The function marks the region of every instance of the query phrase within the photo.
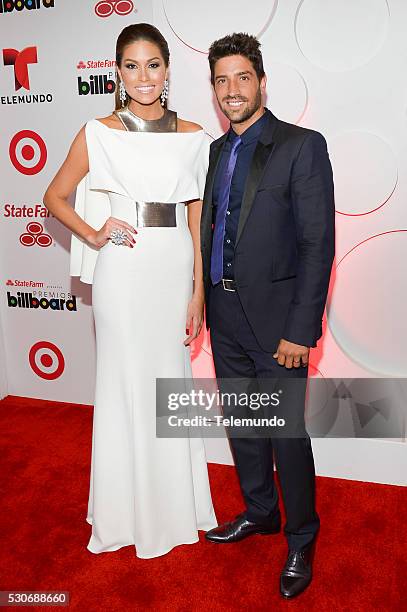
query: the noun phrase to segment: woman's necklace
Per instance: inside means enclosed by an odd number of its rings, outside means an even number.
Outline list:
[[[177,132],[177,112],[169,110],[165,108],[163,116],[158,119],[146,120],[136,115],[130,110],[128,106],[114,111],[114,114],[119,118],[121,122],[128,131],[141,132]]]

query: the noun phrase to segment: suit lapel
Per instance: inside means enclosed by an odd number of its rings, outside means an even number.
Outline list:
[[[236,241],[235,245],[237,245],[253,205],[257,189],[263,176],[266,166],[268,163],[275,145],[274,136],[276,125],[278,120],[271,112],[267,110],[268,116],[268,120],[258,141],[251,163],[242,200],[237,233]]]
[[[210,242],[212,223],[213,197],[213,188],[217,169],[220,159],[224,144],[227,138],[227,132],[219,139],[213,147],[213,151],[212,151],[206,180],[202,216],[202,224],[201,241],[204,245],[208,241]]]
[[[227,132],[219,140],[214,147],[211,162],[209,166],[206,182],[205,191],[205,199],[212,204],[213,194],[213,189],[216,172],[220,158],[223,147],[227,137]]]

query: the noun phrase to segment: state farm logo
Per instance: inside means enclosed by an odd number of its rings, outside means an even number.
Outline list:
[[[130,0],[105,0],[97,2],[95,6],[95,12],[98,17],[104,18],[108,17],[114,13],[121,16],[127,15],[134,11],[134,3]]]
[[[31,347],[28,357],[30,366],[36,375],[46,380],[55,380],[61,376],[65,368],[65,362],[64,357],[60,349],[53,343],[45,341],[39,341]]]
[[[30,247],[36,244],[41,247],[49,247],[52,243],[52,237],[48,234],[44,233],[44,229],[42,224],[38,222],[31,222],[26,225],[27,232],[20,235],[19,240],[21,244],[26,247]]]
[[[25,204],[21,206],[18,206],[13,203],[4,203],[4,209],[3,216],[6,218],[31,218],[36,217],[44,218],[48,218],[52,215],[45,206],[41,203],[36,204],[32,206]]]
[[[28,69],[29,64],[37,63],[37,47],[33,46],[31,47],[27,47],[21,51],[17,51],[16,49],[10,48],[3,49],[3,62],[5,66],[14,66],[15,90],[16,91],[23,87],[28,90],[30,90]]]
[[[28,175],[33,175],[39,173],[45,166],[47,159],[47,149],[44,141],[36,132],[29,130],[23,130],[14,135],[10,143],[9,150],[10,159],[14,167],[23,174]]]
[[[36,288],[43,288],[45,283],[44,282],[29,280],[12,279],[8,279],[5,284],[7,285],[5,286],[14,286]]]
[[[116,64],[115,60],[104,59],[102,60],[87,60],[86,62],[82,60],[79,61],[76,66],[78,70],[85,69],[108,68],[113,68]]]

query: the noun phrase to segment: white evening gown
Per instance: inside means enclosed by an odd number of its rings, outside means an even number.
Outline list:
[[[86,123],[86,136],[89,158],[89,173],[78,186],[75,208],[97,230],[110,215],[124,220],[137,227],[135,202],[176,202],[177,227],[140,227],[133,249],[109,242],[97,252],[72,236],[71,274],[80,276],[84,282],[93,283],[92,297],[96,331],[97,361],[90,484],[87,520],[93,527],[87,548],[94,553],[116,550],[124,546],[135,545],[137,557],[150,558],[165,554],[177,545],[198,542],[198,530],[209,530],[217,525],[211,498],[203,438],[156,438],[155,378],[192,378],[190,349],[184,346],[187,306],[192,293],[193,261],[193,242],[187,225],[184,201],[202,198],[208,159],[208,136],[202,131],[191,133],[160,133],[124,131],[110,128],[95,119]]]

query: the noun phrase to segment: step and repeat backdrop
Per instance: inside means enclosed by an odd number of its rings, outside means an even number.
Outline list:
[[[115,42],[120,31],[129,23],[154,21],[151,0],[134,1],[122,0],[116,2],[79,0],[0,0],[0,89],[1,127],[0,160],[2,171],[1,192],[2,306],[9,394],[91,404],[93,400],[95,369],[95,346],[91,302],[91,287],[69,276],[70,233],[55,219],[51,217],[42,202],[44,192],[66,155],[75,135],[88,119],[109,115],[114,107],[115,75]]]
[[[268,80],[266,105],[281,119],[321,131],[327,140],[335,178],[336,198],[337,250],[323,340],[311,354],[311,376],[323,377],[407,377],[405,304],[407,296],[406,148],[407,83],[406,78],[407,43],[405,35],[407,3],[401,0],[259,0],[249,5],[243,0],[191,0],[0,0],[0,93],[1,125],[0,148],[1,181],[0,202],[1,226],[1,316],[3,335],[0,341],[0,355],[7,369],[2,379],[10,394],[79,403],[93,403],[95,352],[90,287],[69,276],[70,234],[46,212],[41,197],[65,156],[76,133],[88,119],[108,115],[114,107],[116,38],[124,26],[136,22],[154,22],[168,40],[171,52],[170,105],[181,117],[201,123],[214,139],[228,127],[217,108],[209,80],[207,50],[212,40],[237,30],[257,34],[261,42]],[[194,374],[208,377],[214,375],[209,338],[204,333],[193,349]]]

